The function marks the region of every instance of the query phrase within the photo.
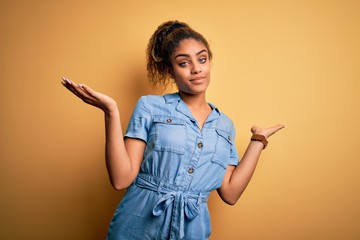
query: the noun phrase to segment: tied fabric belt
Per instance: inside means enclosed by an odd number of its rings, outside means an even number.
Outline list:
[[[170,239],[178,238],[183,239],[185,234],[184,233],[184,219],[185,217],[190,220],[194,219],[198,215],[200,211],[199,207],[201,203],[206,203],[210,194],[206,192],[200,193],[177,191],[173,190],[163,187],[162,183],[157,183],[147,179],[145,179],[138,175],[135,184],[139,187],[164,194],[158,201],[153,208],[152,215],[158,216],[162,215],[168,207],[172,204],[174,204],[173,214],[172,215],[171,226]]]

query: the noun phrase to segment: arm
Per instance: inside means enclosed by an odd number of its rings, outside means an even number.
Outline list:
[[[105,117],[105,125],[106,141],[105,150],[106,164],[111,184],[116,190],[120,190],[126,188],[133,182],[139,171],[146,143],[144,141],[137,139],[130,139],[123,140],[123,134],[121,126],[120,116],[116,102],[110,97],[95,91],[83,84],[77,84],[67,79],[63,78],[63,85],[74,94],[85,102],[102,110],[103,110]]]
[[[235,204],[242,194],[246,188],[254,172],[259,158],[262,150],[264,146],[261,142],[257,141],[251,141],[248,146],[238,166],[228,166],[223,180],[222,185],[218,190],[218,192],[223,201],[231,205]],[[277,125],[271,128],[263,129],[259,128],[255,126],[251,129],[252,133],[264,135],[266,139],[272,135],[276,132],[284,127],[283,125]]]

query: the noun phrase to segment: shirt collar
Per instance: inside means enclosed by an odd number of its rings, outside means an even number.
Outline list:
[[[168,104],[175,102],[180,102],[181,100],[180,96],[178,92],[175,93],[167,94],[163,96],[167,105]]]
[[[170,104],[174,102],[178,102],[178,104],[181,100],[182,101],[180,96],[178,92],[174,92],[176,93],[167,94],[163,96],[165,100],[166,104]],[[220,117],[221,113],[217,107],[213,104],[212,103],[208,103],[211,107],[212,109],[216,111],[216,112]]]

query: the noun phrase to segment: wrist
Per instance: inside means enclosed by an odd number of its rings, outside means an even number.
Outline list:
[[[265,149],[268,143],[268,142],[265,136],[260,134],[256,134],[254,133],[251,138],[251,141],[255,141],[260,142],[263,144],[263,149]]]
[[[103,107],[103,112],[104,110],[105,115],[110,115],[108,116],[115,114],[113,113],[117,114],[118,112],[118,110],[117,103],[114,101],[110,103]]]

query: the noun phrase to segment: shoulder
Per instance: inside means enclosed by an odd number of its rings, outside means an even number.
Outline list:
[[[215,109],[218,111],[219,115],[218,127],[224,131],[231,133],[235,132],[235,127],[233,122],[231,118],[227,115],[218,109]]]
[[[158,95],[147,95],[140,97],[139,102],[150,105],[155,105],[155,106],[160,104],[170,104],[174,102],[178,102],[178,100],[180,100],[178,93],[170,93],[172,94]]]
[[[220,111],[218,112],[220,112],[220,116],[222,120],[232,124],[233,122],[231,118],[227,115],[224,113]]]
[[[142,109],[151,114],[154,115],[169,111],[174,109],[174,107],[172,103],[177,103],[176,99],[177,95],[175,94],[167,94],[165,95],[145,95],[143,96],[138,100],[136,108],[138,109]]]
[[[212,103],[208,103],[211,107],[212,109],[216,111],[219,117],[220,121],[224,122],[228,124],[232,124],[233,123],[230,117],[220,110],[216,105]]]
[[[165,103],[164,96],[154,95],[143,95],[145,96],[141,96],[138,101],[139,103],[150,106],[155,106],[159,104],[163,104]]]

